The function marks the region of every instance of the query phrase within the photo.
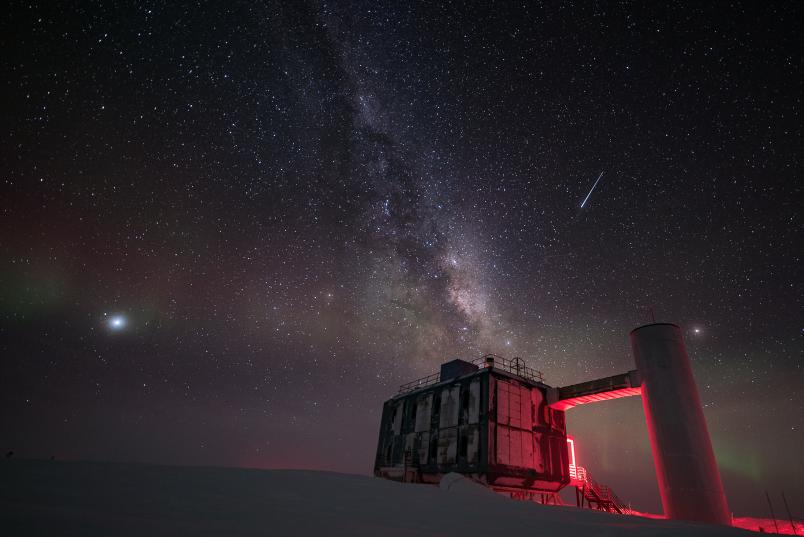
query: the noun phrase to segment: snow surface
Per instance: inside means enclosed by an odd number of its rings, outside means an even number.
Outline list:
[[[418,536],[437,537],[504,536],[724,536],[757,535],[732,528],[697,525],[635,517],[613,515],[570,507],[557,507],[510,500],[457,475],[447,476],[441,486],[403,484],[366,476],[296,470],[267,470],[202,467],[179,467],[108,463],[11,460],[0,461],[0,535],[9,536],[168,536],[201,535],[208,536]]]

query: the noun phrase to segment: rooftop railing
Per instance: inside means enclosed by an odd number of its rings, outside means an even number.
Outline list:
[[[401,385],[398,393],[402,394],[414,391],[424,387],[438,383],[440,379],[440,371],[427,376]]]
[[[512,374],[531,382],[544,383],[544,376],[542,372],[527,366],[523,359],[516,357],[509,359],[493,354],[489,354],[470,362],[480,368],[492,368]],[[399,395],[411,392],[440,382],[440,371],[401,385],[398,392]]]
[[[509,359],[493,354],[488,354],[479,359],[471,362],[480,367],[490,367],[510,373],[532,382],[544,383],[544,376],[542,372],[527,366],[522,358],[516,357]]]

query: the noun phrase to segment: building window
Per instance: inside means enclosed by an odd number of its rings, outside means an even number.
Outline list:
[[[463,412],[467,412],[469,408],[470,396],[470,392],[468,386],[464,386],[461,395],[461,409]]]

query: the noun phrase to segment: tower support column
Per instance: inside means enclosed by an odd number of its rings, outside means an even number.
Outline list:
[[[634,329],[630,335],[634,359],[642,380],[642,398],[661,498],[665,515],[672,519],[731,525],[731,518],[696,385],[680,328],[670,323],[654,323]]]

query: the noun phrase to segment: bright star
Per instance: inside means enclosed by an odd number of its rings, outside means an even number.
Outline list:
[[[121,315],[113,315],[107,322],[109,328],[115,331],[121,330],[126,327],[127,322],[126,318]]]

